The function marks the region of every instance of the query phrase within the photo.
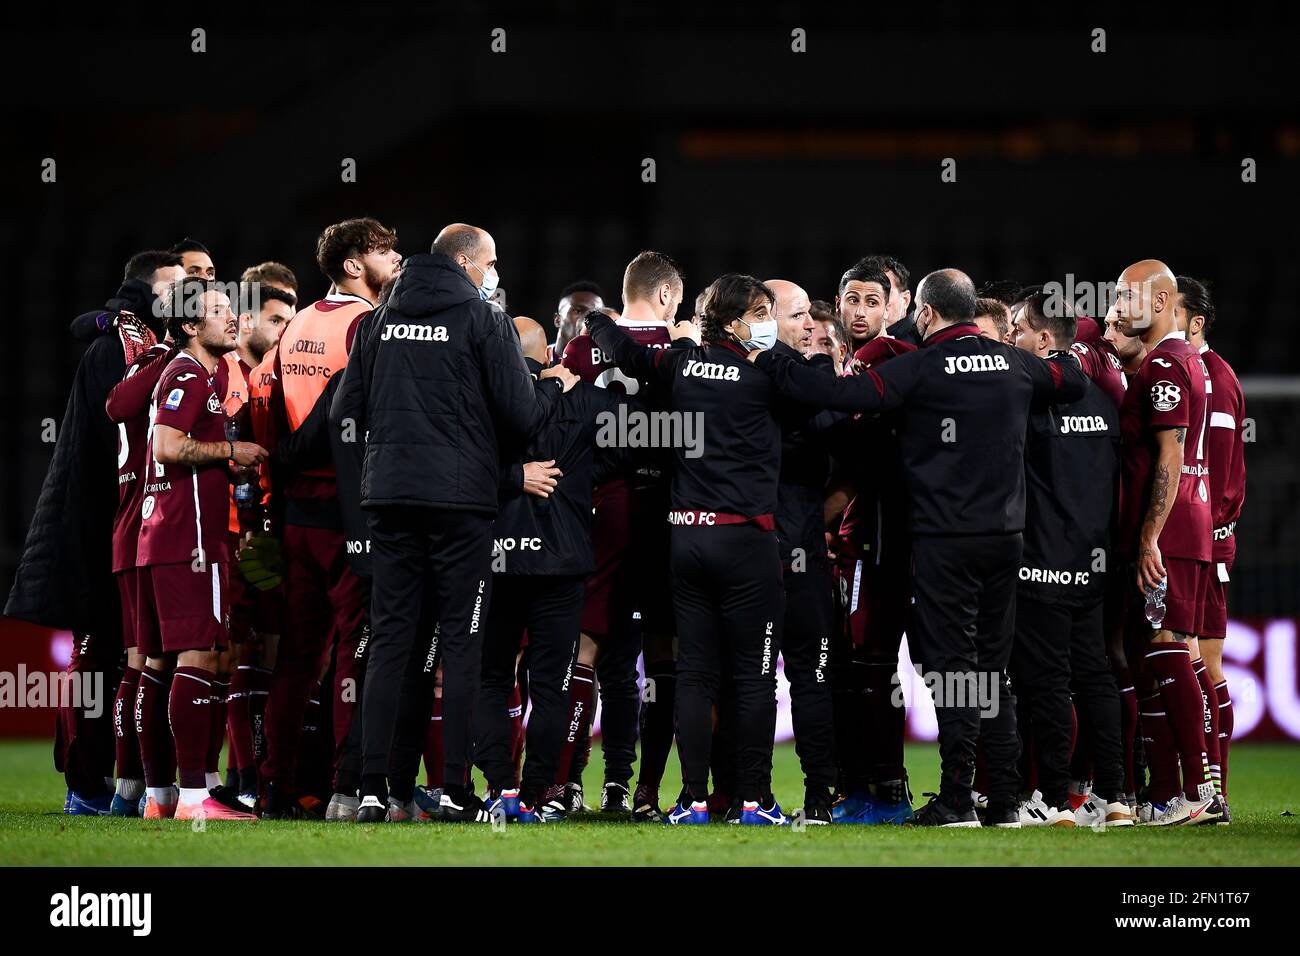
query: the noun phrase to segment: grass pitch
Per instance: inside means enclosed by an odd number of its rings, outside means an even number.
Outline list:
[[[486,826],[419,823],[363,826],[309,822],[208,823],[200,833],[184,822],[62,816],[63,783],[51,766],[49,742],[0,742],[0,865],[112,866],[117,865],[274,865],[278,866],[405,865],[692,865],[713,866],[798,865],[929,866],[971,865],[1250,866],[1300,865],[1300,746],[1240,745],[1231,749],[1233,825],[1106,831],[1025,829],[1016,831],[844,826],[803,828],[669,827],[604,820],[597,814],[556,825],[512,826],[499,833]],[[802,801],[801,778],[793,748],[785,744],[777,749],[773,779],[778,799],[789,812]],[[937,753],[933,745],[910,745],[907,760],[919,807],[921,790],[934,788],[938,773]],[[588,803],[599,797],[601,760],[596,752],[586,779]],[[673,760],[664,781],[680,779]]]

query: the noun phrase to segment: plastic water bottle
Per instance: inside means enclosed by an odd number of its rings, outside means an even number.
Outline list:
[[[240,480],[234,485],[233,496],[237,510],[251,508],[254,504],[254,490],[250,477],[250,469],[240,467],[238,473]],[[225,434],[228,441],[235,442],[239,440],[239,432],[238,425],[234,419],[227,418],[225,425]]]
[[[1163,577],[1157,586],[1145,588],[1146,599],[1144,610],[1145,617],[1152,627],[1158,629],[1161,625],[1165,616],[1166,608],[1164,601],[1167,591],[1167,577]]]

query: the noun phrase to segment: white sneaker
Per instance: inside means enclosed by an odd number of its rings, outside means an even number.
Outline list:
[[[1133,810],[1128,803],[1120,801],[1114,801],[1105,803],[1105,824],[1106,828],[1115,827],[1132,827],[1135,822]]]
[[[1127,804],[1120,801],[1108,802],[1094,796],[1089,796],[1074,814],[1075,827],[1099,830],[1111,827],[1126,827],[1134,825],[1134,814]]]
[[[1074,820],[1076,828],[1104,829],[1106,824],[1106,817],[1105,804],[1099,800],[1088,796],[1075,811]]]
[[[1195,820],[1199,822],[1201,817],[1207,816],[1207,811],[1213,800],[1191,802],[1181,795],[1175,795],[1165,806],[1162,812],[1153,812],[1148,825],[1153,826],[1170,826],[1181,825]]]
[[[1049,817],[1057,812],[1054,808],[1050,808],[1041,798],[1041,794],[1036,790],[1030,798],[1020,803],[1019,808],[1019,817],[1022,826],[1043,826],[1048,825]]]
[[[1189,812],[1187,823],[1190,825],[1211,824],[1220,822],[1224,812],[1219,798],[1215,795],[1192,806]]]

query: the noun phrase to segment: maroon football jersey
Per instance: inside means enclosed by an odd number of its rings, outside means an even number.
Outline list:
[[[113,572],[136,568],[136,564],[143,482],[139,480],[145,467],[150,420],[150,405],[155,387],[167,363],[160,360],[171,348],[165,344],[156,344],[148,349],[128,368],[122,381],[111,390],[106,405],[107,416],[118,426],[118,479],[119,501],[114,520],[112,552]]]
[[[1208,443],[1211,504],[1213,527],[1212,561],[1231,564],[1235,556],[1235,526],[1241,514],[1246,488],[1243,430],[1245,419],[1244,396],[1235,372],[1225,360],[1206,345],[1199,350],[1209,374],[1210,386],[1209,404],[1210,412]]]
[[[225,461],[199,466],[158,464],[153,455],[153,431],[159,424],[173,427],[200,442],[224,442],[226,417],[214,378],[194,357],[182,350],[166,367],[157,386],[151,411],[153,417],[141,511],[141,525],[137,559],[140,566],[186,562],[193,563],[201,548],[208,564],[227,561],[229,535],[227,531],[229,481]]]
[[[838,531],[846,554],[864,561],[867,566],[904,564],[910,560],[911,542],[908,493],[892,416],[862,416],[846,431],[844,447],[832,450],[841,471],[848,474],[856,493],[843,513]],[[859,348],[852,357],[866,368],[874,368],[896,356],[916,349],[912,344],[880,334]]]
[[[636,395],[640,389],[640,383],[628,376],[616,367],[609,356],[604,355],[591,337],[585,332],[570,340],[566,346],[562,360],[564,366],[585,381],[601,387],[620,389],[630,395]],[[652,321],[633,322],[619,318],[616,323],[634,341],[641,346],[659,349],[671,348],[671,338],[666,324]]]
[[[1125,393],[1125,380],[1119,358],[1112,345],[1103,338],[1092,337],[1090,338],[1077,338],[1072,347],[1085,374],[1118,409],[1122,405]],[[1090,322],[1091,327],[1095,329],[1097,324]]]
[[[1119,548],[1131,557],[1137,553],[1141,526],[1149,504],[1156,448],[1155,431],[1164,428],[1184,428],[1183,465],[1174,499],[1158,543],[1163,556],[1210,562],[1211,558],[1211,520],[1208,457],[1209,406],[1207,400],[1208,375],[1203,360],[1181,332],[1172,332],[1147,353],[1138,371],[1131,377],[1120,412],[1123,462],[1123,488]]]
[[[570,340],[565,349],[561,364],[586,382],[645,398],[645,385],[621,371],[599,348],[589,334],[584,332]],[[638,449],[629,456],[634,475],[614,477],[611,482],[629,481],[635,491],[663,490],[670,467],[671,454],[661,449]],[[669,349],[672,342],[666,323],[651,321],[631,321],[620,318],[615,323],[639,345],[655,349]],[[661,503],[657,500],[650,504],[638,499],[640,506],[659,508]]]

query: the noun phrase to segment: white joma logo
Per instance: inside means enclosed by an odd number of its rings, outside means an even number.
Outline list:
[[[1108,427],[1103,416],[1064,416],[1061,421],[1061,434],[1095,432],[1108,432]]]
[[[683,377],[698,377],[708,379],[734,382],[739,380],[739,367],[720,363],[704,362],[692,359],[685,363],[682,373]]]
[[[976,354],[972,355],[950,356],[946,358],[944,371],[948,374],[974,372],[1003,371],[1009,370],[1009,365],[1005,357],[1001,355]]]
[[[81,893],[78,886],[73,885],[68,893],[56,893],[51,898],[50,924],[54,927],[130,927],[136,937],[151,935],[151,893]]]
[[[433,326],[414,323],[386,324],[380,341],[387,341],[391,339],[433,342],[449,342],[448,332],[446,326]]]

